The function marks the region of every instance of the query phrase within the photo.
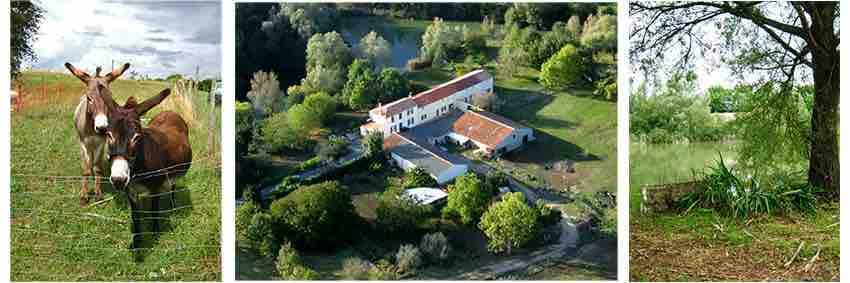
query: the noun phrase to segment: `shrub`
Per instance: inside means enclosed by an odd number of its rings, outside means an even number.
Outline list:
[[[412,170],[405,172],[402,182],[402,187],[405,188],[428,187],[437,187],[438,185],[435,179],[428,173],[424,169],[417,167]]]
[[[593,93],[596,96],[611,101],[616,101],[617,97],[617,81],[616,76],[609,76],[600,80],[596,81],[595,86]]]
[[[488,238],[488,250],[495,252],[499,252],[506,251],[509,255],[513,248],[521,247],[528,243],[537,236],[540,231],[537,217],[538,213],[526,204],[523,195],[517,192],[505,194],[502,201],[492,204],[481,218],[481,221],[478,226]]]
[[[236,208],[235,217],[235,225],[237,236],[241,239],[245,239],[248,234],[248,229],[255,214],[260,211],[259,207],[256,204],[250,197],[250,191],[245,193],[246,196],[242,204]]]
[[[450,246],[446,237],[442,232],[438,232],[434,233],[431,233],[424,235],[420,243],[419,249],[433,262],[440,262],[445,260],[449,258],[450,252]]]
[[[375,210],[377,224],[388,233],[392,234],[404,232],[412,232],[420,222],[424,220],[427,213],[428,206],[418,205],[411,199],[402,195],[403,190],[394,188],[382,193]]]
[[[539,215],[538,222],[544,227],[556,224],[561,221],[562,218],[560,210],[553,209],[545,205],[545,201],[539,198],[536,202],[536,207],[538,211]]]
[[[291,175],[284,178],[278,186],[272,191],[272,198],[277,199],[284,197],[297,189],[301,182],[294,176]]]
[[[274,219],[270,214],[262,212],[254,214],[246,230],[247,231],[245,237],[249,245],[258,251],[260,255],[270,257],[274,256],[274,252],[277,250],[278,244],[274,234]]]
[[[319,156],[315,156],[311,158],[303,161],[298,164],[295,169],[295,172],[300,173],[307,171],[308,171],[321,165],[323,159]]]
[[[564,89],[569,87],[573,87],[580,83],[585,69],[585,63],[575,46],[568,44],[561,48],[558,52],[544,63],[541,68],[540,79],[540,83],[544,86],[550,89]]]
[[[368,276],[369,280],[381,280],[385,281],[390,280],[398,280],[398,274],[394,265],[385,259],[381,259],[373,265],[369,272]]]
[[[348,280],[365,280],[369,279],[370,271],[372,268],[372,264],[365,260],[361,259],[357,257],[351,257],[344,260],[342,270],[340,275],[341,279]]]
[[[282,244],[278,253],[276,265],[276,269],[281,280],[314,280],[318,279],[318,273],[315,271],[303,265],[297,251],[295,249],[289,242]]]
[[[470,172],[462,176],[458,177],[453,185],[449,186],[448,197],[448,204],[442,209],[443,216],[449,218],[458,218],[465,225],[477,223],[479,218],[486,208],[492,196],[492,192],[486,188],[474,173]]]
[[[484,182],[486,187],[488,187],[493,195],[497,194],[500,187],[504,187],[509,186],[509,176],[501,171],[495,170],[490,170],[485,176]]]
[[[363,139],[364,155],[367,159],[382,159],[383,155],[383,134],[377,131],[369,132]]]
[[[299,247],[314,248],[329,248],[348,242],[352,226],[357,224],[359,217],[354,211],[349,193],[341,188],[338,183],[330,181],[307,186],[303,186],[286,196],[273,202],[269,208],[276,224],[287,230],[293,242]]]
[[[303,151],[309,148],[314,143],[309,138],[307,133],[301,129],[293,127],[289,124],[287,112],[283,112],[274,114],[265,120],[261,128],[262,138],[272,152],[279,152],[284,150]]]
[[[413,245],[405,244],[401,246],[396,254],[396,261],[399,272],[412,272],[422,265],[423,261],[419,249]]]
[[[735,217],[744,218],[762,214],[788,213],[794,211],[799,211],[805,213],[815,212],[817,200],[816,195],[818,189],[807,184],[804,177],[791,174],[780,174],[772,176],[764,176],[754,175],[744,179],[737,176],[734,171],[726,166],[721,155],[717,164],[701,174],[698,178],[699,189],[683,197],[680,203],[680,207],[689,209],[695,206],[710,208],[724,215]]]
[[[334,160],[338,158],[343,156],[349,152],[349,142],[342,137],[338,136],[330,136],[327,141],[321,142],[319,145],[318,155],[317,157],[321,160],[329,161]]]
[[[324,125],[331,119],[337,108],[337,103],[335,99],[325,92],[317,92],[306,96],[303,100],[302,104],[309,110],[317,121],[319,125]]]
[[[240,157],[245,154],[248,150],[254,128],[254,110],[250,102],[238,102],[234,105],[235,111],[235,132],[235,140],[238,157]]]

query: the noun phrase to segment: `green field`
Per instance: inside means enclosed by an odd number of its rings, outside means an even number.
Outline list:
[[[678,212],[669,212],[647,215],[639,213],[641,185],[662,184],[693,180],[693,170],[700,171],[716,162],[720,151],[728,163],[734,162],[735,156],[732,143],[705,143],[654,145],[631,143],[630,159],[630,280],[635,281],[808,281],[827,281],[838,280],[839,252],[839,203],[823,203],[815,215],[761,216],[746,220],[724,217],[710,209],[695,209],[686,214]],[[805,243],[793,262],[786,267],[801,242]],[[817,258],[808,265],[816,253]]]
[[[74,77],[63,73],[25,72],[19,78],[24,91],[22,107],[11,114],[11,281],[137,281],[144,280],[167,281],[221,281],[220,263],[221,183],[219,146],[211,155],[207,145],[207,118],[211,106],[204,100],[208,95],[202,92],[192,99],[195,119],[187,117],[187,112],[180,112],[189,123],[194,161],[186,176],[178,180],[177,205],[172,207],[167,196],[161,205],[162,231],[157,237],[145,235],[142,252],[134,256],[128,249],[130,242],[129,209],[123,194],[116,193],[108,183],[103,185],[105,202],[81,208],[79,201],[81,166],[78,139],[73,124],[73,112],[82,93],[82,84]],[[121,105],[127,97],[148,98],[173,85],[167,82],[151,81],[118,80],[112,84],[112,92]],[[143,122],[169,106],[171,97],[142,118]],[[217,121],[220,121],[219,108],[215,108]],[[151,231],[148,224],[142,231]],[[221,131],[216,122],[215,131]]]

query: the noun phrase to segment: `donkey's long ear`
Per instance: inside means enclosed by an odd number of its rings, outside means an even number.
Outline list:
[[[104,76],[107,80],[110,83],[119,77],[130,67],[130,63],[125,63]]]
[[[67,62],[64,65],[73,75],[82,81],[82,82],[87,84],[91,78],[90,75],[85,72],[78,69],[71,64]]]
[[[166,98],[170,95],[171,91],[170,88],[167,88],[159,93],[159,94],[144,101],[140,103],[133,107],[136,112],[139,116],[143,115],[151,109],[159,104]]]

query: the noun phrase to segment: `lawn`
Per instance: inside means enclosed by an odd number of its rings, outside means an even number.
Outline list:
[[[692,179],[692,170],[701,170],[717,160],[719,151],[728,162],[734,160],[733,143],[704,143],[661,145],[648,145],[633,143],[631,148],[630,165],[630,280],[637,281],[829,281],[838,280],[839,252],[838,203],[823,203],[815,215],[762,216],[746,220],[723,217],[711,210],[695,209],[686,214],[672,212],[647,215],[639,213],[641,185],[679,182]],[[793,259],[794,253],[803,241],[800,253]]]
[[[129,210],[123,195],[114,191],[108,183],[103,185],[106,202],[83,207],[79,203],[80,177],[82,172],[77,135],[73,125],[73,112],[79,101],[83,85],[75,77],[62,73],[26,72],[20,77],[25,94],[23,107],[11,113],[11,280],[16,281],[138,281],[144,280],[167,281],[221,281],[220,263],[221,183],[219,146],[211,155],[207,145],[207,115],[211,109],[203,91],[191,99],[195,115],[191,118],[188,111],[179,112],[189,122],[194,161],[186,176],[178,181],[175,208],[165,199],[162,205],[162,233],[145,236],[142,251],[135,256],[127,249],[130,243]],[[141,99],[153,96],[172,84],[158,81],[137,81],[120,79],[112,84],[112,92],[120,104],[131,95]],[[143,118],[143,123],[162,109],[176,109],[173,95]],[[151,231],[147,224],[142,231]],[[221,130],[217,122],[214,129]]]

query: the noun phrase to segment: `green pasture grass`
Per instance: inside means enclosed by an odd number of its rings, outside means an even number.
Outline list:
[[[43,85],[49,86],[48,98],[11,113],[11,279],[17,281],[128,281],[145,280],[168,281],[221,281],[220,264],[220,205],[221,195],[220,148],[217,144],[212,155],[207,147],[207,119],[210,108],[206,100],[207,94],[203,92],[192,98],[198,122],[190,130],[194,162],[186,175],[177,182],[176,207],[172,207],[167,194],[161,203],[162,216],[161,233],[158,237],[144,236],[143,250],[135,255],[128,250],[130,242],[130,214],[125,198],[107,184],[103,185],[104,197],[109,200],[97,205],[81,207],[79,203],[80,180],[50,176],[80,176],[82,172],[78,140],[73,124],[73,112],[79,100],[83,85],[74,77],[64,73],[24,72],[18,82],[27,92],[22,99],[33,94],[30,90]],[[122,80],[113,82],[112,92],[121,105],[128,96],[135,96],[141,100],[155,95],[172,84],[166,82]],[[215,132],[220,131],[220,108],[216,108]],[[144,122],[163,109],[158,107],[142,118]],[[152,231],[148,222],[142,231]],[[61,85],[62,93],[54,92]],[[221,142],[217,133],[216,144]]]

